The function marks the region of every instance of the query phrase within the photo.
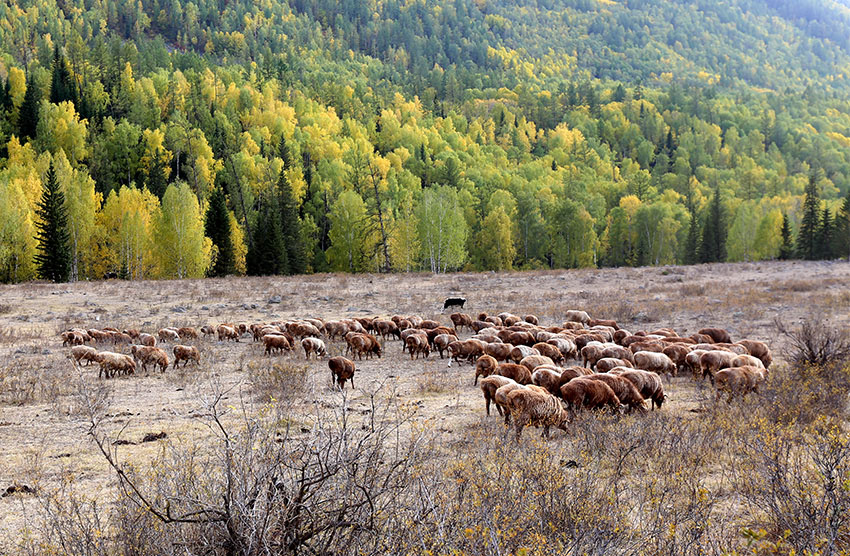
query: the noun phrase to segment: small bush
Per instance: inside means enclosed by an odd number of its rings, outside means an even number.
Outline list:
[[[786,338],[788,344],[784,354],[787,361],[797,367],[814,366],[839,365],[850,359],[850,337],[845,330],[833,327],[828,322],[816,317],[816,318],[804,320],[799,327],[792,329],[778,318],[774,322],[779,333]]]
[[[253,392],[259,400],[264,401],[285,397],[289,398],[306,390],[308,374],[308,367],[304,365],[298,365],[284,361],[277,361],[273,359],[254,359],[247,362],[245,367],[253,388]]]

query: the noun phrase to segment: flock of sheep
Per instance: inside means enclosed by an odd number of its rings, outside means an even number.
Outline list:
[[[172,343],[173,367],[190,362],[201,363],[198,347],[178,342],[211,337],[221,342],[249,338],[262,343],[266,355],[292,353],[299,344],[307,358],[327,355],[326,341],[344,341],[346,354],[328,359],[333,382],[341,389],[348,380],[354,388],[355,359],[381,357],[386,343],[395,338],[410,358],[427,358],[434,350],[451,364],[465,362],[475,365],[474,385],[480,380],[487,416],[493,403],[507,424],[513,420],[518,440],[525,426],[543,427],[543,436],[548,436],[551,425],[564,429],[574,412],[584,409],[609,408],[613,411],[646,411],[647,400],[653,409],[660,408],[666,398],[661,376],[688,371],[701,380],[707,378],[716,386],[718,400],[724,391],[731,397],[755,391],[766,378],[772,358],[765,342],[744,339],[733,342],[727,331],[708,327],[686,338],[667,328],[632,333],[619,327],[615,321],[593,319],[584,311],[570,310],[561,325],[542,327],[534,315],[519,316],[504,312],[494,317],[481,312],[476,318],[461,312],[450,314],[451,325],[415,316],[394,316],[390,318],[356,318],[324,321],[312,318],[270,323],[229,323],[201,327],[161,328],[156,336],[136,330],[98,329],[72,329],[61,333],[63,345],[71,345],[71,357],[77,362],[100,363],[99,377],[134,373],[139,364],[146,372],[149,365],[164,372],[171,363],[162,343]],[[96,350],[91,344],[126,345],[128,353]],[[462,340],[459,334],[466,328],[472,336]]]

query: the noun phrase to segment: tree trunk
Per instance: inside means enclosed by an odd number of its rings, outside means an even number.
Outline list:
[[[376,178],[374,166],[369,162],[369,169],[375,197],[376,207],[380,228],[382,249],[384,257],[384,264],[381,272],[387,273],[390,272],[391,266],[388,248],[388,241],[383,219],[381,202],[378,187],[378,182]]]

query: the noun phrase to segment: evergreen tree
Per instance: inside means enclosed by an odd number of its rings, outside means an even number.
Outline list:
[[[690,223],[687,237],[682,258],[683,263],[688,265],[697,264],[700,260],[699,252],[700,246],[700,225],[696,213],[692,211]]]
[[[821,220],[820,199],[817,184],[818,172],[813,172],[805,191],[806,194],[803,206],[803,214],[797,238],[797,255],[801,258],[807,260],[813,260],[818,256],[817,239],[817,235]]]
[[[786,260],[791,259],[794,253],[793,241],[789,222],[787,214],[783,214],[783,221],[781,231],[781,238],[782,242],[780,247],[779,258],[781,260]]]
[[[76,105],[77,103],[77,93],[76,88],[67,66],[64,56],[60,52],[57,44],[54,48],[54,55],[52,72],[50,98],[50,102],[56,104],[66,101],[70,101]]]
[[[22,142],[28,139],[34,139],[36,135],[39,115],[40,95],[31,73],[27,83],[25,95],[19,110],[18,119],[18,134]]]
[[[833,251],[834,225],[831,213],[828,207],[824,207],[822,215],[821,222],[816,235],[816,254],[818,259],[823,260],[832,260],[834,257]]]
[[[168,183],[165,171],[165,161],[158,151],[151,161],[150,167],[148,171],[148,178],[146,184],[149,191],[161,199],[165,193]]]
[[[706,214],[703,229],[701,246],[699,252],[700,262],[706,263],[711,262],[721,262],[726,260],[726,235],[727,231],[724,212],[720,197],[719,188],[715,188],[715,192]]]
[[[0,86],[0,111],[10,112],[13,106],[12,98],[11,93],[11,86],[8,79],[3,81],[2,86]]]
[[[210,196],[205,218],[205,235],[210,238],[217,250],[217,254],[208,272],[208,276],[226,276],[235,272],[235,263],[234,250],[230,230],[230,222],[225,193],[221,187],[216,187]]]
[[[833,253],[835,257],[842,258],[848,258],[850,261],[850,190],[841,207],[836,213],[834,226]]]
[[[306,255],[301,233],[301,222],[298,215],[298,207],[286,171],[291,163],[289,150],[282,136],[279,151],[281,157],[284,161],[284,167],[281,172],[278,183],[278,189],[280,213],[280,225],[287,254],[288,266],[287,274],[301,274],[305,272],[307,264]]]
[[[37,206],[37,213],[39,220],[36,224],[37,232],[38,252],[35,256],[38,277],[56,282],[64,282],[68,281],[71,263],[70,240],[67,225],[67,212],[64,195],[60,188],[51,162],[43,186],[42,196]]]
[[[278,201],[276,197],[272,195],[269,199],[261,201],[256,224],[253,230],[253,240],[246,256],[246,270],[249,275],[257,275],[262,276],[284,274],[288,273],[289,267],[286,248],[280,224]]]

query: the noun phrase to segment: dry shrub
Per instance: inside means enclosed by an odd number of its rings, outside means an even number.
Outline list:
[[[305,391],[307,386],[309,366],[303,365],[298,365],[291,362],[277,360],[270,358],[261,358],[248,360],[244,366],[252,386],[256,399],[263,401],[274,399],[291,398]]]
[[[418,375],[416,379],[417,388],[420,393],[427,394],[440,394],[454,390],[449,383],[450,380],[448,372],[433,369],[429,369]]]
[[[814,317],[803,321],[799,327],[792,329],[777,317],[774,322],[778,331],[786,340],[787,344],[784,355],[789,362],[798,367],[813,366],[823,366],[841,364],[850,359],[850,337],[846,330],[835,327],[818,317]]]
[[[0,402],[12,405],[21,405],[38,402],[52,402],[61,396],[70,392],[69,378],[73,369],[71,361],[64,360],[60,365],[51,365],[42,359],[23,358],[8,358],[0,364]]]
[[[706,285],[702,283],[689,283],[683,284],[678,288],[679,295],[682,297],[699,297],[705,295],[706,291]]]

